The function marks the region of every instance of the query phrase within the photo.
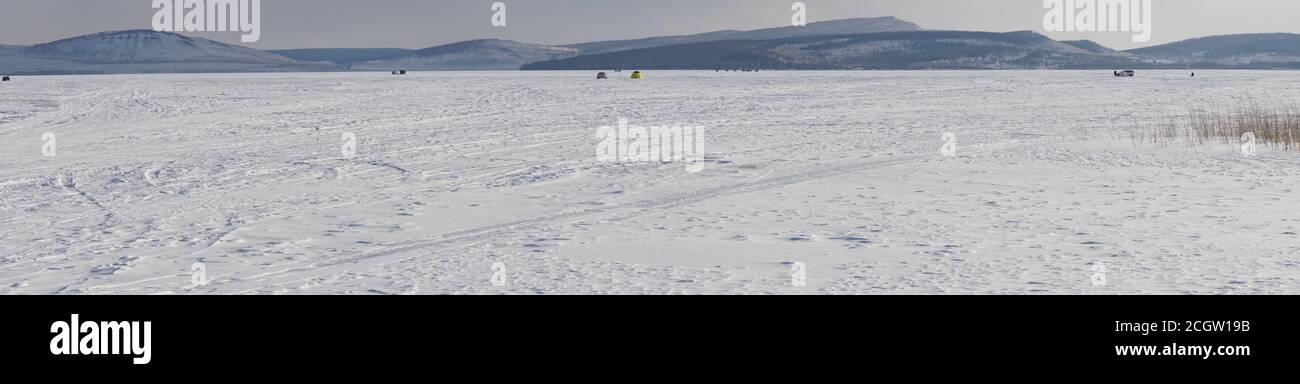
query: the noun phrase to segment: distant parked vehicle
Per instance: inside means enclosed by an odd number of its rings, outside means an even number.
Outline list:
[[[10,81],[10,76],[3,76],[1,81],[7,82]]]
[[[396,71],[392,71],[392,75],[406,75],[408,71],[404,70],[394,70]]]
[[[608,79],[608,77],[606,73],[604,72],[599,72],[596,78],[599,79]]]
[[[1135,71],[1133,70],[1124,70],[1122,71],[1115,71],[1114,74],[1115,77],[1135,77]]]

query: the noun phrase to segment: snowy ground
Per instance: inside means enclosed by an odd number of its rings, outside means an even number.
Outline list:
[[[1300,154],[1267,151],[1246,159],[1234,148],[1136,145],[1122,132],[1137,123],[1200,103],[1247,96],[1266,102],[1300,95],[1300,73],[1262,71],[1144,72],[1134,79],[1115,79],[1107,72],[648,72],[648,80],[597,80],[588,72],[414,73],[406,77],[377,73],[18,77],[0,87],[0,294],[476,294],[480,293],[739,294],[995,294],[1300,293]],[[688,173],[681,164],[611,164],[596,161],[597,127],[616,124],[620,116],[637,125],[704,125],[708,156],[703,172]],[[346,160],[340,150],[344,131],[358,137],[357,157]],[[957,158],[939,156],[945,131],[957,135]],[[42,133],[55,133],[55,157],[43,156]],[[192,286],[194,263],[203,263],[206,285]],[[798,266],[805,266],[807,286],[795,285]]]

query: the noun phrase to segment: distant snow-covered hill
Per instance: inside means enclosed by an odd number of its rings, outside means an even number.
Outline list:
[[[361,70],[391,70],[396,69],[419,70],[516,70],[526,63],[561,59],[575,56],[579,53],[577,49],[534,44],[527,44],[509,40],[485,39],[462,42],[423,49],[393,59],[372,61],[354,64],[351,68]]]
[[[352,63],[390,59],[411,54],[414,50],[398,48],[320,48],[318,49],[305,49],[273,50],[269,52],[294,59],[303,62],[324,62],[343,65]]]
[[[0,47],[0,72],[17,73],[140,73],[170,72],[222,72],[296,70],[310,69],[288,57],[250,48],[167,32],[147,30],[129,30],[99,33],[25,47],[13,46]]]
[[[1300,35],[1281,33],[1214,36],[1125,51],[1115,51],[1089,40],[1057,41],[1030,31],[1004,33],[924,30],[911,22],[889,17],[814,22],[804,27],[783,27],[746,31],[727,30],[693,35],[596,42],[555,46],[494,39],[473,40],[414,50],[396,48],[322,49],[266,51],[168,32],[134,30],[99,33],[30,46],[0,45],[0,74],[63,74],[400,70],[631,69],[1132,69],[1185,68],[1300,69]]]
[[[1060,41],[1060,42],[1089,52],[1101,54],[1114,54],[1116,51],[1090,40],[1072,40],[1068,41]]]
[[[107,64],[177,62],[242,63],[261,64],[295,64],[294,60],[278,55],[245,47],[227,44],[205,39],[149,30],[132,30],[100,33],[55,41],[26,48],[23,53],[31,57],[78,61],[88,63]]]
[[[1129,67],[1137,61],[1127,54],[1094,50],[1056,41],[1037,33],[1028,31],[1002,33],[947,31],[914,31],[801,37],[767,40],[731,40],[623,51],[529,64],[523,69],[544,70],[596,70],[616,68],[639,69],[1048,69]]]
[[[888,32],[918,31],[922,29],[916,24],[892,17],[879,17],[877,18],[861,18],[814,22],[801,27],[791,26],[745,31],[729,30],[682,36],[671,36],[626,40],[595,42],[567,45],[565,47],[578,49],[585,55],[685,44],[730,40],[761,40],[823,35],[837,35]]]
[[[1300,68],[1300,34],[1272,33],[1270,34],[1245,34],[1203,37],[1150,47],[1125,51],[1160,64],[1207,68]]]

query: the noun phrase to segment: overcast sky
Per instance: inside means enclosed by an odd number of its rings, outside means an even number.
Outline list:
[[[507,27],[491,27],[491,0],[262,0],[262,40],[244,45],[260,49],[371,47],[420,48],[478,38],[502,38],[536,43],[553,44],[696,33],[724,29],[750,29],[790,25],[791,0],[500,0],[507,4]],[[1043,29],[1043,0],[806,0],[809,22],[858,17],[896,16],[930,29],[997,31],[1034,30],[1058,39],[1092,39],[1110,47],[1124,49],[1216,34],[1271,32],[1300,32],[1300,0],[1155,0],[1151,43],[1132,44],[1129,33],[1046,33]],[[153,15],[152,0],[3,0],[0,4],[0,44],[30,44],[107,30],[150,28]],[[192,35],[238,44],[238,33],[197,33]]]

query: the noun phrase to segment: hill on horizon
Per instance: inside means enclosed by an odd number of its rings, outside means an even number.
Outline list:
[[[977,69],[1113,68],[1133,63],[1134,59],[1125,53],[1097,52],[1054,40],[1030,31],[1000,33],[948,31],[916,31],[803,37],[769,40],[733,40],[671,46],[615,52],[524,65],[525,70],[563,70],[568,69],[599,70],[612,68],[663,69]]]
[[[918,25],[890,16],[884,17],[843,19],[808,23],[804,27],[787,26],[746,31],[734,30],[726,30],[679,36],[664,36],[625,40],[603,41],[563,45],[565,47],[578,49],[585,55],[613,52],[673,45],[729,40],[761,40],[820,35],[834,35],[887,32],[918,31],[922,30]]]
[[[143,73],[176,72],[223,72],[301,70],[307,69],[302,63],[287,57],[246,47],[172,33],[149,30],[127,30],[96,33],[28,46],[6,46],[0,50],[0,73]]]
[[[0,72],[11,74],[60,74],[396,70],[507,70],[640,68],[645,69],[1152,69],[1165,68],[1248,69],[1300,69],[1300,35],[1285,33],[1242,34],[1204,37],[1119,52],[1089,40],[1057,41],[1032,31],[996,33],[960,31],[924,30],[915,24],[892,17],[876,17],[813,22],[804,27],[781,27],[744,31],[728,30],[689,35],[591,42],[556,46],[497,39],[481,39],[445,44],[417,50],[395,48],[291,49],[266,51],[173,33],[141,30],[103,32],[28,46],[0,45]]]
[[[530,62],[546,61],[576,56],[579,52],[575,49],[517,42],[512,40],[482,39],[437,46],[411,52],[404,55],[383,60],[367,61],[353,64],[352,68],[362,70],[506,70],[517,69]]]
[[[1124,51],[1163,64],[1200,67],[1205,68],[1255,68],[1259,69],[1280,68],[1300,68],[1300,34],[1279,33],[1210,36],[1191,39],[1149,47]]]

